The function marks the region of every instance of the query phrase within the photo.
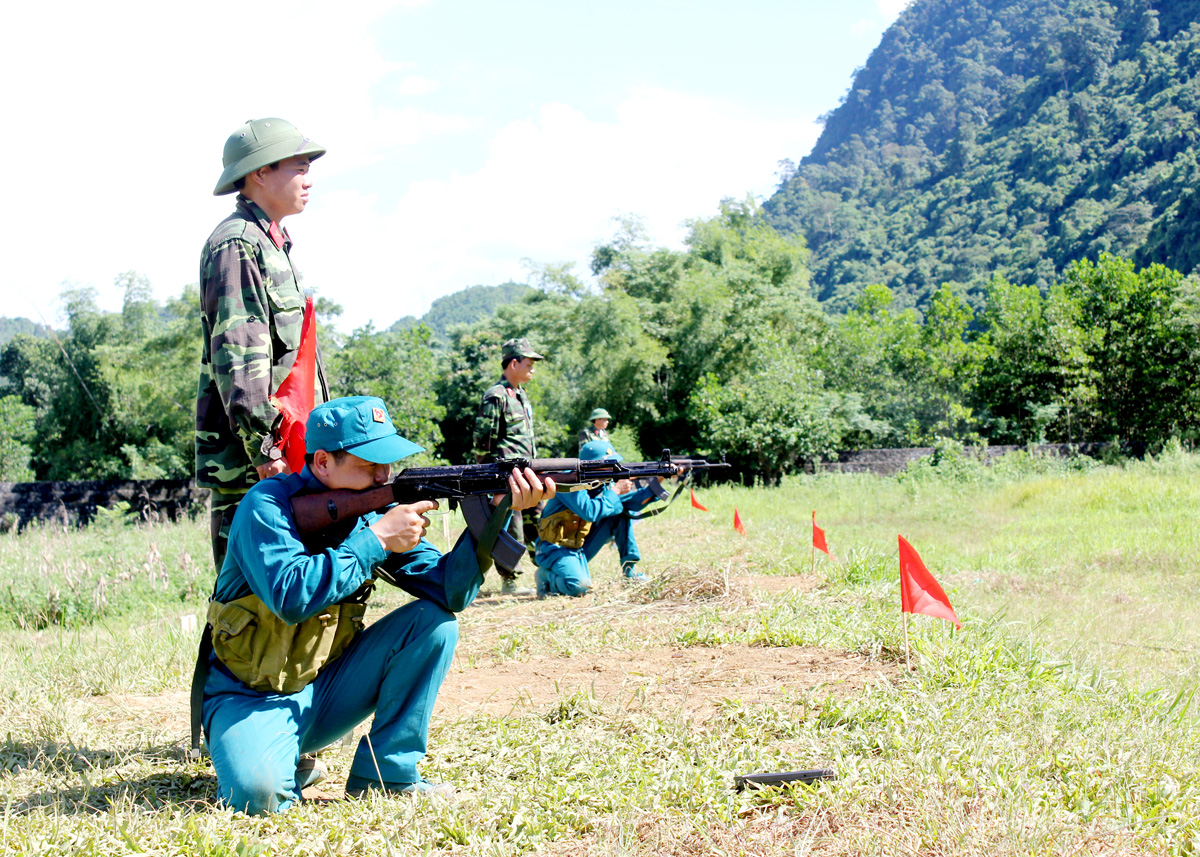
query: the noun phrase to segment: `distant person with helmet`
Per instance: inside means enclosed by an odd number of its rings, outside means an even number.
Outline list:
[[[519,457],[534,459],[536,455],[532,405],[524,386],[533,376],[537,362],[545,358],[532,348],[528,339],[523,337],[506,340],[501,347],[502,379],[485,391],[476,418],[473,434],[474,455],[478,463],[489,463],[504,458]],[[532,545],[537,537],[537,509],[530,509],[523,515],[513,513],[509,530],[515,539]],[[501,594],[518,596],[535,594],[533,590],[517,586],[517,571],[498,568],[502,581]]]
[[[595,408],[588,419],[589,425],[585,427],[579,432],[578,441],[580,450],[589,442],[597,440],[606,441],[610,440],[607,430],[611,420],[611,416],[608,411],[603,408]]]
[[[556,595],[583,596],[592,586],[588,563],[611,541],[616,547],[625,581],[632,583],[643,583],[648,579],[635,567],[641,557],[633,531],[634,515],[660,496],[649,487],[635,489],[629,480],[621,480],[590,491],[563,492],[546,502],[539,521],[539,536],[535,558],[537,566],[536,581],[538,599]],[[608,441],[594,440],[585,444],[578,455],[581,460],[623,461]]]
[[[310,165],[327,151],[281,118],[249,120],[227,139],[223,153],[223,171],[213,192],[217,196],[238,192],[234,211],[219,224],[206,241],[200,261],[200,300],[203,339],[196,422],[196,484],[210,490],[210,529],[215,566],[220,571],[226,549],[228,530],[239,501],[253,484],[272,475],[289,472],[274,430],[278,413],[269,398],[291,371],[299,346],[306,305],[300,277],[290,258],[292,243],[281,221],[305,210],[311,186]],[[315,402],[319,404],[329,398],[321,356],[317,350]]]
[[[435,501],[395,505],[385,511],[343,520],[321,531],[301,535],[290,503],[298,495],[337,489],[359,490],[382,486],[390,477],[390,463],[423,450],[398,434],[381,398],[360,396],[336,399],[314,407],[307,420],[305,464],[300,473],[260,481],[248,491],[232,522],[228,550],[207,615],[214,643],[203,696],[203,722],[222,804],[251,815],[284,811],[299,800],[303,789],[324,775],[323,768],[301,754],[318,750],[372,718],[369,731],[360,740],[344,786],[348,797],[382,793],[450,796],[454,787],[426,782],[416,768],[426,753],[430,716],[459,638],[455,615],[473,602],[484,578],[475,538],[467,530],[445,556],[424,537]],[[555,486],[529,469],[508,476],[512,509],[524,509],[554,494]],[[363,627],[367,601],[379,577],[403,589],[415,598]]]

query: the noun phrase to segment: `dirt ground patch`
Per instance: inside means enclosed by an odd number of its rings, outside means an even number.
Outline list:
[[[126,733],[137,731],[154,734],[158,733],[170,738],[186,739],[190,732],[190,693],[186,691],[169,691],[152,695],[130,694],[117,694],[92,698],[91,702],[100,710],[97,715],[99,722],[111,726],[115,732]]]
[[[884,666],[859,656],[805,648],[770,648],[730,645],[713,648],[685,648],[658,647],[635,652],[600,652],[564,657],[533,656],[525,660],[488,665],[475,669],[452,668],[440,692],[436,716],[452,718],[480,713],[502,717],[524,709],[540,713],[563,697],[580,691],[625,708],[679,713],[696,722],[708,718],[722,700],[734,698],[748,703],[769,701],[785,690],[818,690],[836,696],[847,695],[886,678]]]
[[[636,604],[586,599],[556,599],[552,601],[501,599],[484,595],[474,608],[492,614],[472,628],[473,647],[485,648],[513,627],[533,628],[552,622],[620,624],[646,643],[642,648],[603,648],[567,656],[545,651],[530,653],[519,659],[472,658],[460,651],[439,694],[434,720],[454,720],[475,715],[508,716],[525,711],[541,715],[561,700],[581,692],[626,710],[647,710],[700,722],[710,717],[724,699],[734,699],[749,703],[772,701],[786,691],[807,691],[839,697],[857,693],[870,684],[889,680],[892,667],[855,654],[812,648],[775,648],[730,644],[713,647],[675,647],[651,640],[651,629],[701,607],[699,601],[672,601]],[[189,693],[184,689],[153,695],[123,694],[90,699],[97,718],[119,734],[143,733],[160,739],[185,739],[189,731]],[[792,591],[808,591],[820,582],[808,577],[765,577],[737,575],[727,579],[730,600],[753,601]]]

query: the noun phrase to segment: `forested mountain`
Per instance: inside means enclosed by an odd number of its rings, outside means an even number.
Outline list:
[[[826,116],[824,131],[811,154],[790,170],[764,208],[777,229],[806,237],[815,294],[836,308],[846,309],[868,283],[887,284],[903,303],[924,305],[942,282],[967,283],[972,304],[981,305],[983,287],[995,273],[1045,290],[1074,260],[1109,252],[1146,264],[1157,261],[1188,274],[1200,263],[1200,199],[1196,199],[1200,48],[1200,0],[1134,0],[1118,4],[1092,0],[915,0],[901,15],[860,70],[842,104]]]
[[[44,324],[34,322],[29,319],[22,317],[11,318],[7,317],[0,317],[0,347],[18,334],[24,334],[39,337],[48,337],[48,330]]]
[[[407,316],[394,323],[388,330],[394,332],[409,330],[422,323],[428,326],[438,341],[445,341],[450,327],[456,324],[471,324],[489,317],[501,306],[522,300],[537,291],[530,286],[513,282],[492,286],[476,285],[436,299],[432,303],[428,312],[422,317]]]

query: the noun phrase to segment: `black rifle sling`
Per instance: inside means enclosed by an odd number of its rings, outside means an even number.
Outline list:
[[[511,508],[511,495],[506,494],[499,504],[491,514],[483,531],[478,538],[476,553],[480,572],[485,573],[492,565],[493,561],[492,552],[496,545],[496,541],[508,519],[508,514]]]
[[[205,687],[209,669],[210,654],[213,648],[211,634],[211,628],[206,619],[200,642],[191,687],[190,700],[191,742],[188,754],[189,762],[200,759],[200,746],[202,726],[202,707]]]
[[[633,520],[640,520],[658,515],[667,510],[681,493],[683,489],[689,485],[691,480],[690,470],[686,477],[681,479],[674,492],[663,506],[653,509],[637,512],[625,512],[626,516]]]

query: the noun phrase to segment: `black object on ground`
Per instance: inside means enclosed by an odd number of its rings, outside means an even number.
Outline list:
[[[797,771],[736,775],[734,779],[734,786],[736,790],[740,791],[748,787],[762,787],[782,785],[797,782],[807,784],[811,784],[820,780],[835,779],[836,775],[834,771],[826,769],[812,769]]]

